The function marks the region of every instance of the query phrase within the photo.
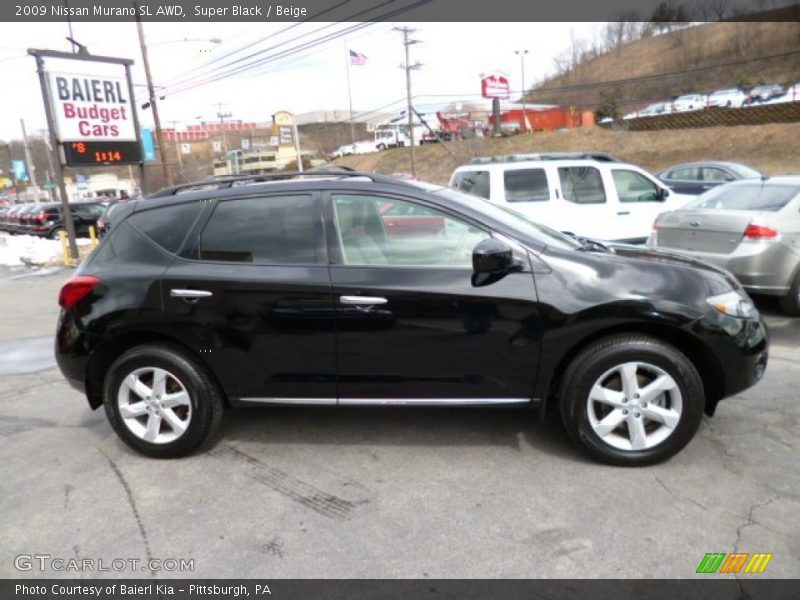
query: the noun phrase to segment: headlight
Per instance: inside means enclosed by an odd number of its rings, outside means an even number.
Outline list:
[[[757,316],[758,312],[750,299],[735,291],[731,291],[726,293],[706,298],[707,303],[719,311],[730,316],[740,318],[753,318]]]

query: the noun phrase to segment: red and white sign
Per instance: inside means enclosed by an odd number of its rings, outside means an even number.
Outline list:
[[[62,142],[79,141],[137,141],[132,107],[126,78],[108,75],[88,75],[58,72],[49,72],[49,90],[58,140]]]
[[[507,100],[510,96],[510,87],[508,78],[500,73],[496,73],[485,76],[481,81],[481,90],[483,98],[495,99],[493,98],[505,99]]]

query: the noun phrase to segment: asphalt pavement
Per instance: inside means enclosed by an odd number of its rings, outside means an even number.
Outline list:
[[[135,454],[118,440],[101,411],[91,411],[82,396],[65,384],[49,353],[57,316],[56,293],[70,272],[59,270],[34,276],[0,278],[0,572],[0,577],[65,576],[360,578],[692,577],[705,552],[766,552],[774,555],[764,575],[739,577],[797,577],[800,573],[800,402],[800,320],[781,317],[772,301],[759,302],[771,329],[772,351],[768,371],[761,384],[721,404],[715,417],[705,419],[695,440],[672,460],[654,467],[630,469],[597,465],[574,448],[554,418],[540,424],[533,413],[518,410],[379,408],[282,408],[230,411],[216,446],[207,453],[180,460],[151,460]],[[36,554],[65,559],[104,561],[122,560],[192,561],[192,572],[168,571],[143,565],[99,572],[59,571],[50,561],[46,570],[21,571],[18,557]]]

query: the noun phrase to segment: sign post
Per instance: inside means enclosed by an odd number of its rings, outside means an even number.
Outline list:
[[[49,50],[29,49],[27,54],[35,56],[50,138],[50,150],[55,172],[55,181],[60,194],[63,215],[71,257],[77,260],[78,254],[74,225],[64,178],[64,166],[99,166],[113,164],[142,164],[142,152],[139,126],[134,101],[130,70],[133,61],[129,59],[91,55],[83,49],[77,54]],[[48,72],[45,68],[44,58],[93,63],[101,63],[124,66],[125,76],[95,75],[77,75],[73,73]]]

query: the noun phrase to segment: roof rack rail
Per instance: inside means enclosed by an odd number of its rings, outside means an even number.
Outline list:
[[[474,158],[467,163],[471,165],[533,161],[562,160],[593,160],[601,162],[620,162],[620,160],[612,154],[604,152],[561,152],[559,153],[549,153],[515,154],[479,157]]]
[[[251,183],[260,183],[298,178],[309,176],[350,178],[351,177],[364,177],[376,182],[396,181],[392,178],[387,176],[353,170],[349,167],[325,167],[315,170],[301,172],[297,171],[289,172],[278,172],[254,175],[221,176],[211,176],[202,180],[166,187],[148,196],[154,198],[170,196],[183,192],[213,188],[230,188]]]

